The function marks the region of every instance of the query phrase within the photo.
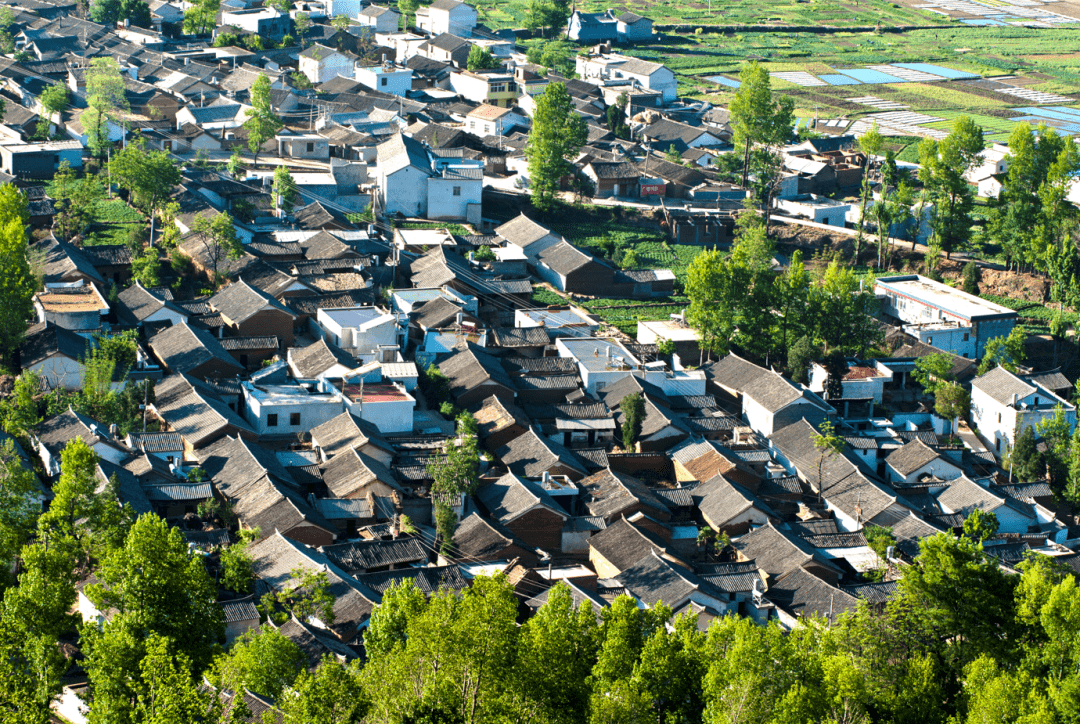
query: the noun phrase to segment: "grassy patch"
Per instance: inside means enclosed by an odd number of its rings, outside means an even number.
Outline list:
[[[446,229],[450,234],[458,236],[467,236],[472,235],[475,233],[463,225],[456,224],[441,224],[437,222],[426,223],[420,222],[401,223],[395,227],[406,230],[437,230]]]

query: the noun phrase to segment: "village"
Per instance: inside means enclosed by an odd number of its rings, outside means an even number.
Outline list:
[[[526,28],[509,28],[504,11],[451,0],[381,4],[365,0],[4,0],[0,11],[0,425],[0,555],[6,565],[0,614],[0,708],[14,721],[104,724],[206,722],[684,722],[773,721],[796,690],[815,721],[932,721],[1035,706],[1024,689],[1067,711],[1050,666],[1001,701],[979,698],[994,682],[1027,680],[1011,665],[1056,640],[1050,622],[1080,573],[1080,440],[1077,424],[1080,259],[1074,238],[1080,194],[1076,99],[1056,80],[1036,89],[973,59],[788,70],[766,54],[722,75],[663,61],[664,45],[733,32],[661,24],[634,12],[532,0]],[[883,10],[902,20],[1059,32],[1071,13],[967,3]],[[912,679],[851,691],[830,652],[846,647],[866,683],[881,669],[849,633],[875,624],[918,642],[888,661]],[[986,103],[952,115],[896,102],[905,82]],[[765,657],[750,681],[734,640]],[[759,719],[735,716],[745,695],[759,702]],[[800,645],[826,663],[792,669]],[[912,609],[928,611],[919,633],[901,623]],[[670,679],[648,667],[663,645]]]

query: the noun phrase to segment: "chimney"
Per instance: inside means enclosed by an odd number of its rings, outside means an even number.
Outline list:
[[[611,347],[607,345],[606,350],[606,355],[609,360],[612,356],[611,351]]]
[[[1018,406],[1019,402],[1019,397],[1018,393],[1013,393],[1012,396],[1011,403],[1012,407],[1016,408]]]
[[[463,313],[459,311],[456,315],[456,323],[459,328],[461,327],[463,320]]]
[[[114,440],[120,440],[118,425],[114,424],[110,424],[109,428],[109,432],[111,436]]]
[[[549,471],[543,471],[541,481],[542,486],[550,486],[551,477]]]
[[[184,60],[184,65],[190,65],[191,60],[190,57],[185,57]]]

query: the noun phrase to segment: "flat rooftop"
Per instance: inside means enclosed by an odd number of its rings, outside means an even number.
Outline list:
[[[639,326],[644,326],[649,330],[661,337],[674,341],[695,341],[699,340],[699,336],[696,331],[683,323],[674,321],[662,321],[639,322]]]
[[[903,276],[879,278],[876,281],[877,286],[909,299],[941,310],[968,320],[989,316],[1017,316],[1016,312],[1003,306],[975,296],[949,286],[918,275],[907,275]]]
[[[36,299],[47,312],[58,313],[72,313],[96,311],[108,311],[109,307],[90,285],[82,287],[47,289],[37,294]]]
[[[632,368],[643,364],[638,359],[617,342],[609,340],[594,338],[575,339],[571,338],[560,338],[559,343],[563,345],[578,362],[591,372],[599,372],[616,369],[613,367],[616,357],[621,357],[624,363]]]
[[[555,328],[574,326],[599,326],[596,322],[591,321],[570,309],[551,310],[543,309],[532,309],[528,310],[518,310],[514,313],[524,316],[533,321],[538,323],[542,321],[546,327]]]
[[[318,314],[331,320],[343,328],[359,327],[386,315],[383,311],[376,307],[348,307],[346,308],[319,308]]]
[[[373,384],[343,384],[343,392],[353,402],[373,403],[382,402],[399,402],[412,400],[412,397],[392,384],[377,383]]]

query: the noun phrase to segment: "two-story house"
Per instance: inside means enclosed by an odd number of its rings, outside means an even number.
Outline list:
[[[997,367],[972,381],[971,400],[971,420],[977,428],[979,434],[995,454],[1002,455],[1015,445],[1016,440],[1025,427],[1034,427],[1044,420],[1055,416],[1057,407],[1063,408],[1071,430],[1076,424],[1076,407],[1036,382],[1023,379],[1001,367]]]

